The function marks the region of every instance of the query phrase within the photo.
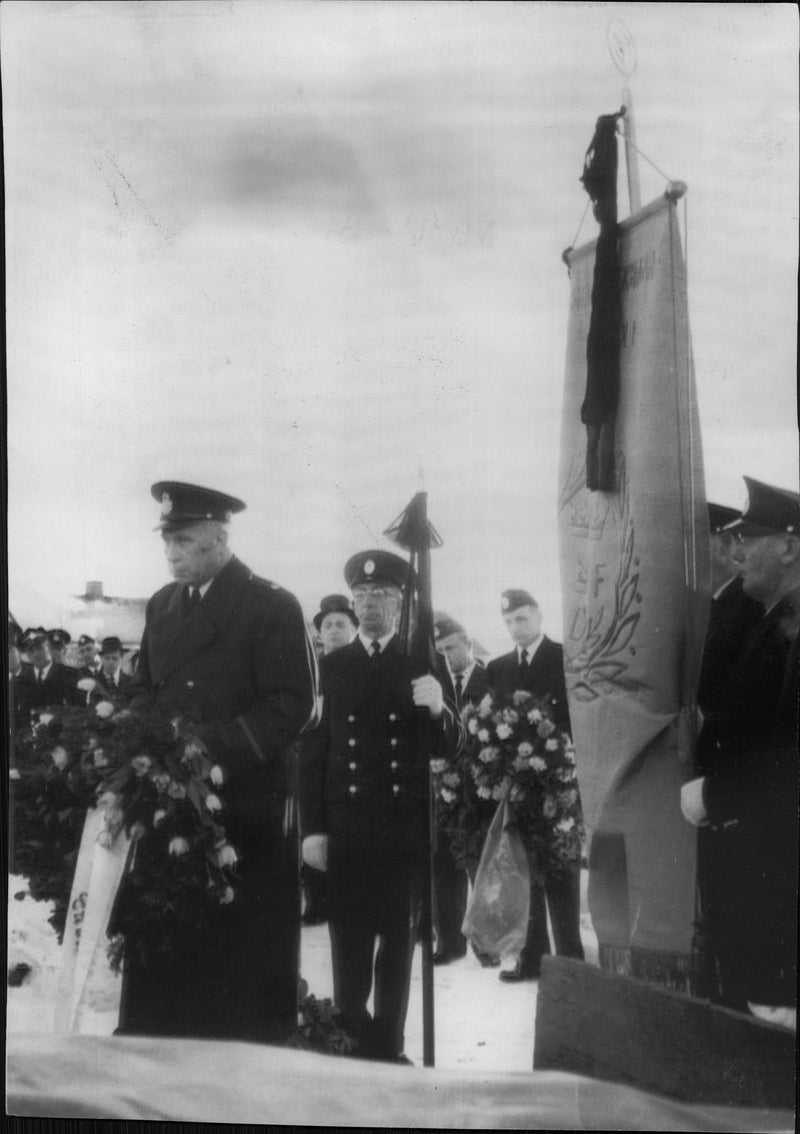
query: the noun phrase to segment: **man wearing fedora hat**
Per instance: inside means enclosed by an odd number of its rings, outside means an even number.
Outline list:
[[[118,637],[110,636],[102,639],[100,650],[101,669],[98,680],[99,687],[116,703],[122,705],[127,703],[129,691],[133,681],[132,676],[122,671],[122,662],[124,655],[128,652]]]
[[[431,718],[431,754],[443,755],[456,744],[459,732],[454,713],[445,705],[441,684],[431,673],[414,678],[410,660],[403,654],[395,632],[404,590],[409,581],[409,564],[397,555],[373,549],[353,556],[345,565],[345,579],[352,592],[359,626],[356,640],[324,657],[320,663],[323,706],[320,727],[303,742],[301,764],[301,811],[304,861],[328,874],[329,922],[333,963],[334,997],[344,1027],[356,1039],[360,1057],[404,1063],[404,1029],[420,904],[420,880],[427,865],[423,859],[429,767],[421,767],[417,743],[420,712]],[[371,1017],[366,1006],[374,983],[374,1012]]]
[[[703,830],[707,856],[705,908],[711,941],[719,967],[722,1004],[791,1026],[796,1018],[797,858],[797,644],[800,621],[800,495],[747,477],[748,507],[729,527],[737,541],[733,557],[741,576],[743,592],[762,606],[762,615],[731,664],[713,716],[704,725],[702,774],[685,784],[680,795],[684,818]]]
[[[158,591],[148,603],[131,707],[164,707],[221,768],[223,812],[227,838],[238,854],[236,898],[221,910],[213,946],[198,952],[190,928],[179,930],[178,958],[147,969],[125,962],[119,1033],[210,1038],[282,1043],[296,1030],[300,925],[297,842],[290,796],[294,775],[293,744],[316,720],[316,664],[303,613],[294,595],[255,574],[230,551],[228,526],[232,515],[245,509],[245,502],[218,491],[184,483],[161,481],[151,491],[162,509],[158,529],[173,582]],[[147,836],[138,842],[134,870],[147,871]],[[124,882],[118,901],[125,902]]]
[[[349,599],[345,595],[333,594],[324,597],[321,601],[320,609],[313,619],[314,625],[320,637],[323,654],[328,654],[352,642],[359,624]]]

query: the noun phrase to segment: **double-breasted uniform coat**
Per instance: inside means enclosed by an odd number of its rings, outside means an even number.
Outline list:
[[[234,557],[218,573],[200,604],[191,611],[186,587],[173,582],[155,594],[148,604],[132,705],[164,707],[195,722],[195,729],[226,778],[221,793],[227,838],[239,854],[238,898],[220,909],[215,947],[199,952],[189,934],[178,959],[158,968],[125,967],[119,1032],[280,1042],[296,1029],[299,939],[298,845],[289,807],[294,773],[289,756],[295,741],[316,719],[316,663],[301,608],[293,595],[254,574]],[[146,837],[137,846],[137,864],[146,869]]]
[[[538,975],[542,956],[550,952],[545,899],[550,913],[557,955],[583,959],[583,949],[579,931],[580,913],[580,873],[577,865],[566,872],[546,875],[544,886],[532,880],[527,940],[519,960],[520,970],[529,975]],[[518,690],[526,690],[548,703],[557,727],[571,735],[571,728],[564,670],[562,646],[544,635],[528,666],[522,669],[516,649],[488,663],[487,676],[489,686],[498,696],[505,697]]]
[[[301,755],[301,817],[303,835],[328,835],[328,890],[335,1001],[345,1027],[357,1038],[362,1055],[389,1059],[402,1054],[412,959],[419,913],[419,886],[424,860],[428,765],[421,763],[418,742],[420,723],[430,720],[431,755],[443,755],[459,736],[456,720],[447,708],[438,722],[412,704],[412,667],[394,636],[377,659],[370,656],[359,638],[320,660],[323,707],[319,728],[303,740]],[[373,982],[373,955],[377,939],[378,949],[374,962],[374,1016],[366,1008]]]

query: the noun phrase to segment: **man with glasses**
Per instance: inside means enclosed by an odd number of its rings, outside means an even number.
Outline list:
[[[304,861],[328,875],[329,925],[333,963],[334,999],[344,1028],[354,1037],[360,1057],[408,1064],[404,1051],[404,1029],[420,906],[420,882],[424,859],[428,766],[421,766],[417,742],[421,712],[430,718],[431,756],[443,756],[456,745],[459,729],[453,713],[445,706],[441,684],[431,673],[415,677],[395,633],[410,568],[405,560],[378,549],[354,555],[345,566],[344,577],[351,590],[359,625],[356,640],[321,659],[322,716],[319,728],[302,743],[300,795]],[[366,1009],[374,980],[374,1015]]]
[[[746,477],[748,504],[740,519],[728,527],[738,541],[733,557],[741,576],[743,592],[762,605],[762,618],[746,640],[729,672],[713,718],[703,727],[703,774],[684,785],[681,797],[682,813],[691,824],[703,828],[708,855],[706,907],[710,937],[719,967],[722,1004],[790,1027],[795,1025],[797,905],[797,644],[800,621],[800,495]]]

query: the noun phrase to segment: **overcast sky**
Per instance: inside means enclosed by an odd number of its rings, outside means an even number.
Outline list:
[[[507,647],[498,607],[501,588],[524,585],[540,597],[551,635],[561,636],[555,488],[569,297],[561,251],[574,241],[587,199],[578,179],[597,115],[619,109],[622,81],[607,50],[608,21],[621,17],[635,40],[638,66],[631,80],[639,148],[666,176],[687,181],[689,301],[709,499],[743,505],[742,473],[797,488],[796,356],[798,21],[794,4],[259,3],[243,0],[59,3],[8,0],[0,6],[6,211],[10,581],[21,580],[49,595],[80,593],[87,579],[103,579],[107,594],[146,595],[167,580],[149,485],[161,478],[184,479],[231,491],[249,504],[233,527],[234,547],[253,569],[295,591],[310,617],[323,594],[343,589],[342,566],[349,554],[372,545],[425,480],[431,517],[446,542],[433,556],[434,602],[465,621],[494,653]],[[641,161],[643,200],[662,194],[665,177]],[[577,242],[597,235],[589,213]]]

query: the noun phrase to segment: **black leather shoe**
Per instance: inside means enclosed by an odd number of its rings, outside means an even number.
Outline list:
[[[463,958],[465,954],[464,952],[458,953],[447,951],[437,952],[439,951],[433,953],[432,961],[434,965],[444,965]]]
[[[510,970],[503,970],[498,974],[501,981],[511,983],[536,980],[540,978],[540,973],[539,969],[533,969],[524,967],[518,962],[514,969]]]

